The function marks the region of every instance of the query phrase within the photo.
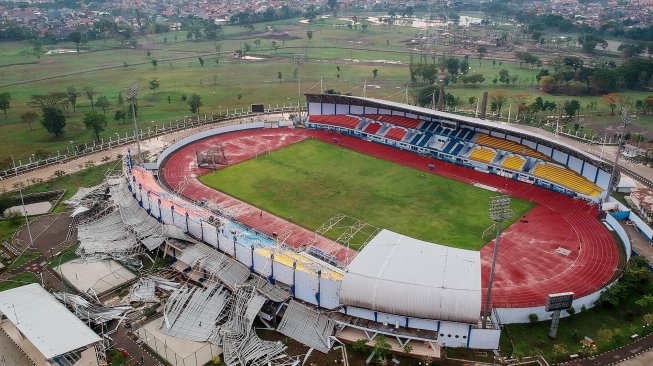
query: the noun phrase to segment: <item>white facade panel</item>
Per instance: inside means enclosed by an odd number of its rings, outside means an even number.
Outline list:
[[[308,109],[309,115],[321,115],[321,103],[309,103],[308,105]]]
[[[469,340],[469,348],[478,349],[486,349],[491,350],[498,349],[501,330],[499,329],[476,329],[472,328]]]
[[[440,328],[438,336],[438,343],[444,346],[451,347],[466,347],[468,335],[470,330],[470,324],[454,323],[444,321],[440,323]]]
[[[598,168],[595,166],[589,163],[585,163],[585,164],[583,168],[582,175],[585,177],[589,180],[593,182],[596,177],[596,175]]]
[[[499,137],[497,138],[505,139],[506,134],[496,131],[491,131],[490,135],[494,137]]]
[[[517,143],[520,143],[521,138],[516,136],[510,135],[506,135],[506,139]]]
[[[610,174],[604,170],[600,170],[598,174],[597,181],[595,182],[596,184],[604,189],[607,189],[609,182],[610,178]]]
[[[391,115],[392,113],[392,111],[388,109],[379,109],[377,114],[384,115]]]
[[[202,230],[201,223],[200,221],[196,221],[192,219],[188,219],[188,233],[197,238],[202,238]]]
[[[340,302],[339,295],[341,282],[333,280],[326,278],[320,278],[320,306],[324,308],[331,309],[336,308],[340,306]]]
[[[364,114],[378,114],[378,108],[369,107],[365,106],[364,109]]]
[[[296,278],[296,282],[295,293],[296,297],[304,301],[312,304],[317,305],[317,301],[315,296],[317,292],[318,283],[317,280],[317,276],[301,271],[295,271]]]
[[[558,150],[554,150],[553,153],[552,159],[557,162],[563,165],[566,165],[568,154],[565,153]]]
[[[290,286],[293,284],[293,268],[285,265],[276,261],[273,263],[274,267],[274,278],[278,281]]]
[[[214,226],[206,222],[202,222],[203,240],[208,243],[217,248],[218,246],[217,228]]]
[[[251,267],[252,263],[251,262],[252,252],[251,254],[251,249],[248,247],[243,246],[236,243],[235,247],[236,249],[236,259],[243,264],[248,267]]]
[[[541,152],[546,155],[548,156],[552,156],[551,155],[552,148],[551,148],[547,146],[539,145],[538,144],[537,151]]]
[[[521,140],[521,144],[522,144],[529,147],[533,149],[536,149],[537,143],[524,139]]]
[[[271,259],[258,253],[254,252],[253,259],[254,257],[254,268],[255,272],[267,278],[271,273]]]
[[[350,114],[356,115],[360,115],[364,114],[364,110],[363,106],[355,105],[351,105],[350,108]]]
[[[322,115],[331,115],[335,114],[335,104],[327,103],[323,103],[322,106]]]
[[[568,167],[573,170],[580,174],[583,168],[583,164],[582,160],[572,156],[569,157]],[[592,175],[590,180],[593,181],[594,179],[594,175],[596,172],[596,170],[594,170],[594,174]],[[589,164],[586,164],[585,169],[589,167]]]
[[[336,104],[336,114],[341,115],[345,115],[349,114],[349,105],[343,104]]]

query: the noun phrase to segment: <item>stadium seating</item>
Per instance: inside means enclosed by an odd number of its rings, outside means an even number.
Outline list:
[[[488,164],[491,163],[497,154],[496,150],[492,150],[487,148],[483,148],[479,147],[480,148],[476,148],[470,153],[469,158],[474,160]]]
[[[549,157],[540,152],[528,147],[509,140],[493,137],[486,134],[480,134],[474,142],[477,144],[493,148],[524,155],[535,157],[541,159],[545,161],[550,161]]]
[[[521,170],[524,165],[524,164],[527,160],[522,157],[517,155],[513,155],[506,157],[502,165],[504,168],[516,171],[521,171]]]
[[[384,136],[387,138],[398,141],[400,141],[406,136],[407,132],[406,130],[401,128],[395,127],[393,127],[386,132]]]
[[[417,145],[421,147],[426,147],[427,144],[430,140],[433,135],[433,134],[429,132],[424,132],[426,133],[422,134],[422,138],[421,139],[417,141]]]
[[[353,129],[357,128],[361,121],[359,118],[351,116],[337,115],[310,115],[309,118],[309,122],[325,124]]]
[[[369,123],[366,128],[365,126],[364,132],[367,133],[372,134],[376,134],[382,127],[383,126],[379,123]]]
[[[572,170],[551,164],[540,163],[535,166],[533,171],[533,175],[540,177],[561,185],[588,196],[598,196],[603,190],[595,184],[579,174]]]
[[[433,133],[439,126],[440,128],[440,124],[437,122],[424,121],[421,127],[420,128],[422,131],[429,132]]]
[[[411,129],[417,129],[417,128],[421,122],[420,120],[401,116],[381,115],[367,114],[362,116],[364,117],[385,123],[389,123],[394,125]]]

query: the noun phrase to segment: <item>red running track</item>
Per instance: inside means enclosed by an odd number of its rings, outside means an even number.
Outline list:
[[[312,233],[285,220],[266,213],[260,218],[260,210],[205,186],[193,178],[210,172],[195,165],[195,151],[204,149],[218,141],[223,143],[230,165],[253,157],[259,152],[277,149],[310,137],[373,156],[471,184],[478,183],[493,187],[505,194],[535,202],[537,206],[504,231],[498,257],[493,294],[493,306],[498,308],[543,306],[549,293],[571,291],[579,298],[597,291],[610,281],[618,267],[619,257],[615,241],[604,225],[597,219],[598,209],[583,202],[537,186],[478,171],[353,137],[313,130],[295,129],[267,129],[242,131],[211,137],[184,147],[171,155],[164,165],[162,179],[172,188],[188,175],[190,183],[182,195],[198,200],[215,196],[222,205],[238,212],[238,220],[268,234],[290,229],[293,233],[287,242],[296,247],[302,244]],[[319,238],[317,246],[336,254],[338,258],[346,262],[356,254],[324,238]],[[494,241],[481,248],[483,296],[485,296]],[[430,164],[436,165],[435,173],[428,170]]]

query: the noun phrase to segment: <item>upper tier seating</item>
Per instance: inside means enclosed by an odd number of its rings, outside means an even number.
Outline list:
[[[383,126],[379,123],[369,123],[367,127],[364,130],[365,133],[374,134],[376,134],[382,127]]]
[[[550,161],[549,157],[540,152],[528,147],[509,140],[493,137],[486,134],[480,134],[475,141],[477,144],[493,148],[524,155],[535,157],[546,161]]]
[[[407,132],[407,131],[401,128],[394,127],[387,131],[384,136],[387,138],[398,141],[400,141],[406,136]]]
[[[383,122],[410,129],[415,129],[420,125],[421,121],[417,119],[400,116],[383,115],[367,114],[364,117]]]
[[[326,124],[353,129],[356,129],[361,122],[359,118],[351,116],[339,115],[310,115],[309,120],[310,122]]]
[[[496,150],[492,150],[487,148],[483,148],[479,147],[480,148],[476,148],[470,153],[469,158],[478,161],[488,164],[492,161],[497,154]]]
[[[524,165],[525,161],[527,160],[522,157],[517,155],[513,155],[506,157],[502,165],[504,168],[516,171],[521,171],[521,170]]]
[[[570,169],[561,167],[552,164],[540,163],[535,166],[533,171],[533,175],[546,179],[588,196],[598,196],[603,190],[603,189],[576,172]]]
[[[424,121],[424,122],[420,128],[422,131],[433,132],[437,129],[436,128],[440,127],[440,125],[438,122]]]

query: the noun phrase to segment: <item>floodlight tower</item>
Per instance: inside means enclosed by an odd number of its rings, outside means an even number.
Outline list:
[[[630,120],[627,109],[621,107],[621,127],[622,127],[618,144],[617,154],[615,158],[609,182],[607,189],[607,195],[605,201],[609,200],[612,193],[614,183],[618,170],[618,163],[621,153],[623,145],[624,137],[626,133],[626,127],[630,124]]]
[[[137,148],[137,155],[138,161],[142,164],[143,162],[140,143],[140,133],[138,130],[137,122],[135,112],[135,105],[139,88],[138,82],[134,82],[129,89],[127,99],[131,104],[132,120],[133,122],[134,132]]]
[[[491,265],[491,270],[489,279],[487,292],[482,324],[483,329],[486,329],[490,309],[492,290],[495,268],[499,246],[504,221],[510,218],[514,215],[514,211],[510,208],[511,202],[510,196],[504,195],[490,198],[489,211],[489,218],[495,223],[496,229],[496,236]]]
[[[293,57],[292,62],[296,65],[297,69],[298,91],[298,113],[300,121],[301,123],[301,64],[304,63],[305,59],[304,60],[304,55],[298,54],[294,54]]]

